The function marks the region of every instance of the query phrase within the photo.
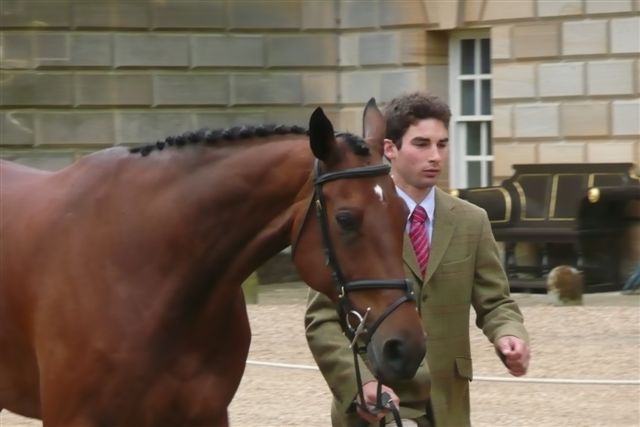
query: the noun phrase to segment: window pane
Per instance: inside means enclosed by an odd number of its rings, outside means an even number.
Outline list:
[[[487,155],[492,155],[492,127],[491,129],[492,124],[491,122],[487,122],[486,121],[485,126],[487,133],[487,140],[486,138],[487,144]]]
[[[481,155],[481,122],[466,122],[467,132],[467,155]]]
[[[481,74],[490,74],[490,61],[491,57],[490,48],[490,39],[481,39]]]
[[[461,74],[474,74],[474,54],[475,40],[473,39],[461,40]]]
[[[491,81],[487,79],[481,81],[481,114],[487,115],[491,115]]]
[[[467,163],[467,175],[468,179],[467,181],[468,187],[477,187],[482,186],[481,177],[481,163],[478,161],[471,161]]]
[[[488,186],[493,185],[492,179],[493,175],[492,170],[492,161],[488,161],[486,165],[487,167],[487,173],[486,182]]]
[[[462,107],[462,115],[471,115],[475,114],[474,103],[475,105],[475,100],[474,85],[475,81],[471,80],[462,81],[462,101],[461,99]]]

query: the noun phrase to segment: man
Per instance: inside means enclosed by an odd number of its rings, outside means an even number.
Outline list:
[[[395,98],[385,108],[387,132],[384,149],[399,196],[404,199],[409,209],[403,258],[408,272],[412,276],[417,303],[427,337],[426,363],[420,367],[413,380],[384,386],[400,409],[404,425],[430,426],[427,407],[433,407],[431,416],[437,427],[462,427],[470,425],[469,381],[473,378],[469,332],[470,305],[475,309],[477,325],[494,345],[498,354],[511,375],[520,376],[527,372],[529,358],[528,337],[519,308],[509,295],[508,283],[485,210],[453,197],[436,187],[436,181],[447,161],[449,144],[448,135],[450,111],[447,105],[437,97],[415,93]],[[357,426],[361,418],[373,424],[386,413],[370,414],[354,404],[356,390],[353,357],[341,332],[334,306],[326,297],[311,291],[305,318],[307,340],[318,365],[334,396],[332,407],[332,426]],[[374,404],[377,382],[361,363],[366,404]]]

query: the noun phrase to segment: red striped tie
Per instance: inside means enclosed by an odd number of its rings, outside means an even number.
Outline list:
[[[422,206],[417,205],[410,217],[410,228],[409,233],[412,245],[414,249],[422,274],[425,274],[430,253],[430,246],[426,222],[428,218],[426,211]]]

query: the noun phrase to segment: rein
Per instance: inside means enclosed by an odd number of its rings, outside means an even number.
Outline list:
[[[331,269],[338,296],[337,313],[344,333],[351,342],[350,347],[353,353],[354,358],[357,386],[361,407],[368,412],[385,409],[391,410],[398,427],[402,427],[399,412],[391,400],[389,394],[381,392],[382,384],[378,381],[377,397],[375,408],[368,408],[365,404],[361,374],[358,359],[358,354],[364,354],[376,330],[385,319],[403,303],[416,300],[409,279],[373,279],[350,281],[346,281],[335,254],[329,230],[329,221],[327,216],[325,199],[322,189],[323,184],[337,180],[376,176],[389,174],[390,166],[383,164],[353,168],[341,171],[322,173],[320,169],[320,162],[316,159],[314,166],[314,190],[308,210],[314,207],[320,225],[325,255],[326,263]],[[373,289],[395,289],[404,290],[405,294],[389,305],[370,327],[366,323],[370,308],[362,315],[350,305],[347,295],[351,292]],[[349,322],[349,316],[355,316],[359,323],[354,329]],[[292,248],[292,258],[295,252],[295,244],[304,225],[303,220]],[[359,346],[357,342],[361,338],[364,345]],[[384,417],[380,422],[380,426],[384,426]]]

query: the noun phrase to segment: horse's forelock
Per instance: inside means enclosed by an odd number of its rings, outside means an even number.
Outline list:
[[[370,156],[370,151],[369,147],[366,143],[363,138],[348,132],[336,133],[336,138],[342,138],[347,144],[354,154],[361,156]]]

